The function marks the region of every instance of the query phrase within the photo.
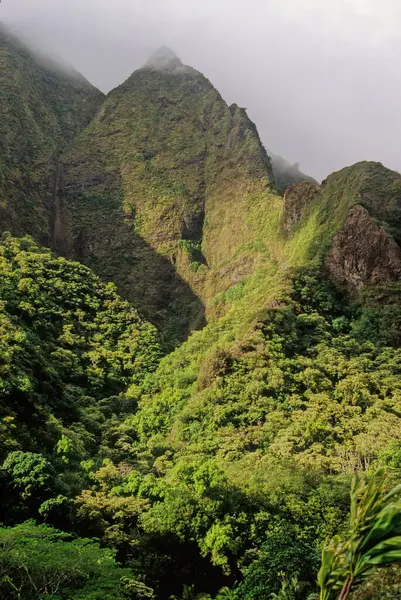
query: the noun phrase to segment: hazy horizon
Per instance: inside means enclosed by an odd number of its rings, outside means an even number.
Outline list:
[[[334,5],[327,0],[311,0],[300,3],[296,0],[250,0],[246,3],[238,0],[191,0],[191,7],[182,0],[150,0],[146,6],[137,0],[116,0],[112,3],[105,0],[58,0],[57,4],[51,0],[4,0],[0,5],[0,20],[27,36],[51,56],[69,63],[95,85],[106,92],[123,82],[133,71],[142,66],[159,46],[170,47],[183,62],[197,69],[207,76],[229,104],[234,102],[246,108],[250,117],[256,124],[265,147],[292,162],[299,162],[301,170],[320,179],[333,171],[360,160],[376,160],[395,170],[401,170],[401,124],[397,118],[401,97],[399,61],[401,57],[401,42],[398,38],[398,28],[401,23],[401,8],[395,0],[384,0],[379,7],[375,0],[340,0]]]

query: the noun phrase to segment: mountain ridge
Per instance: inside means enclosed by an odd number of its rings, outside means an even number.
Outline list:
[[[50,65],[44,66],[29,49],[2,26],[0,30],[0,69],[2,76],[2,85],[0,91],[0,146],[1,150],[0,169],[0,219],[2,231],[9,229],[15,234],[32,233],[38,240],[49,244],[48,225],[48,205],[51,201],[55,172],[59,154],[73,138],[90,120],[102,101],[103,95],[84,79],[67,73]]]

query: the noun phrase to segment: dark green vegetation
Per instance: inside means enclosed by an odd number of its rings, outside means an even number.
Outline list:
[[[59,156],[77,134],[88,124],[103,100],[103,94],[88,83],[80,74],[63,68],[47,59],[39,58],[6,30],[0,22],[0,222],[2,231],[9,230],[15,235],[33,234],[37,240],[48,245],[52,236],[56,181],[59,177]]]
[[[0,528],[0,593],[2,598],[28,598],[32,600],[47,598],[65,598],[77,600],[104,598],[111,600],[136,597],[149,599],[153,597],[151,590],[133,578],[130,570],[118,568],[112,550],[101,549],[92,539],[73,539],[71,535],[60,532],[43,524],[38,526],[31,520],[13,528]]]
[[[101,427],[109,414],[122,408],[112,404],[119,401],[115,398],[130,383],[138,383],[156,366],[159,355],[157,334],[154,328],[140,319],[136,311],[116,295],[113,284],[104,285],[84,266],[53,257],[49,251],[39,247],[29,238],[16,239],[6,235],[0,247],[1,359],[1,409],[5,431],[13,431],[12,442],[13,447],[34,451],[40,447],[51,449],[62,436],[78,436],[74,439],[75,451],[80,447],[84,453],[93,448]],[[79,436],[83,426],[86,435]],[[4,451],[9,443],[5,440]]]
[[[78,93],[69,77],[57,92],[57,120],[35,140],[37,156],[51,157],[58,147],[64,150],[55,170],[16,188],[6,179],[3,229],[35,238],[4,236],[0,246],[0,347],[1,471],[0,590],[3,598],[160,598],[196,598],[201,592],[215,598],[304,600],[316,591],[321,549],[335,533],[347,531],[349,486],[353,473],[386,465],[395,481],[401,474],[401,176],[379,164],[363,162],[331,175],[322,185],[306,180],[277,195],[270,160],[243,108],[228,107],[207,79],[169,54],[165,61],[153,60],[108,95],[88,125],[98,94],[85,83]],[[365,585],[395,599],[401,584],[397,569],[370,575]],[[16,160],[22,173],[31,173],[39,163],[16,142],[1,156],[7,174]],[[8,43],[9,60],[23,60],[36,74],[44,70],[27,52]],[[24,125],[35,135],[48,121],[41,118]],[[38,95],[42,84],[33,77],[28,81]],[[33,114],[22,98],[16,109]],[[62,259],[36,243],[50,244]],[[19,211],[11,210],[17,188]],[[20,129],[9,122],[9,138]],[[78,96],[90,110],[77,109]],[[39,110],[56,110],[36,100]],[[44,219],[31,219],[39,210]]]

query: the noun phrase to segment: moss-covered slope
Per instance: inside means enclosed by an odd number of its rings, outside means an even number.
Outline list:
[[[86,126],[102,102],[103,94],[93,87],[80,75],[72,70],[67,71],[49,60],[38,57],[13,36],[0,23],[0,230],[9,230],[18,235],[29,233],[45,243],[49,243],[52,220],[54,187],[58,176],[58,156],[68,145],[76,134]]]
[[[152,61],[136,72],[122,85],[109,94],[99,113],[76,142],[64,161],[62,229],[55,245],[63,251],[86,262],[105,278],[113,278],[123,294],[146,311],[151,318],[176,336],[202,323],[202,308],[196,296],[208,305],[216,291],[226,289],[252,270],[252,264],[260,249],[254,247],[250,258],[248,249],[259,240],[260,228],[253,218],[255,210],[268,212],[271,194],[271,173],[270,162],[254,127],[243,110],[236,106],[228,107],[219,94],[205,77],[193,69],[185,66],[173,54],[161,63]],[[184,279],[188,287],[185,291],[180,278]]]

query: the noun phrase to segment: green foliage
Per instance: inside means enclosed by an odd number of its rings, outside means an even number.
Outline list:
[[[17,511],[8,514],[38,514],[52,522],[72,523],[81,534],[99,537],[106,546],[117,548],[124,559],[162,598],[188,580],[189,565],[197,565],[193,585],[213,595],[233,575],[241,580],[235,592],[237,598],[268,598],[271,593],[279,594],[283,579],[290,581],[294,571],[302,572],[302,580],[313,582],[317,568],[316,555],[324,540],[342,525],[346,509],[346,473],[385,459],[399,439],[399,350],[355,331],[362,312],[347,305],[317,275],[305,270],[293,273],[279,304],[261,312],[257,323],[240,339],[224,338],[212,324],[190,338],[187,343],[162,360],[156,372],[151,372],[159,355],[151,327],[135,319],[135,326],[146,334],[137,352],[144,352],[150,363],[141,361],[142,370],[130,369],[119,390],[132,383],[125,394],[104,400],[105,384],[91,387],[96,379],[86,378],[82,391],[98,402],[105,419],[96,428],[79,412],[76,418],[86,429],[67,426],[56,402],[52,406],[59,433],[52,447],[52,461],[57,473],[48,490],[45,485],[47,458],[35,457],[38,473],[38,506],[33,506],[21,492],[30,485],[29,472],[15,477],[28,477],[20,491],[16,481],[8,480],[9,498],[18,493]],[[7,478],[13,474],[12,464],[33,459],[14,452],[8,462]],[[86,441],[88,429],[100,442],[97,453]],[[217,583],[201,585],[211,574],[220,573]],[[85,365],[86,352],[78,352],[77,365]],[[107,339],[95,337],[99,347],[107,347]],[[125,311],[121,330],[127,328]],[[46,322],[41,312],[41,333]],[[93,322],[99,323],[97,307]],[[16,294],[9,285],[7,294]],[[29,327],[36,325],[31,316]]]
[[[50,463],[41,454],[25,453],[20,451],[16,451],[9,454],[3,464],[3,471],[11,477],[13,486],[19,489],[22,499],[30,497],[34,494],[36,495],[43,490],[48,490],[54,487],[55,472]]]
[[[182,596],[179,597],[174,595],[170,596],[171,600],[208,600],[211,598],[209,594],[201,593],[196,593],[194,584],[189,586],[184,585],[183,589]]]
[[[382,568],[392,564],[401,563],[401,486],[397,485],[388,492],[387,477],[385,470],[381,469],[369,478],[354,476],[351,492],[351,508],[349,534],[343,539],[338,535],[333,539],[330,545],[324,548],[322,555],[322,564],[319,574],[318,579],[321,590],[320,600],[346,600],[354,589],[359,587],[375,569]]]
[[[125,598],[151,598],[151,595],[137,594],[128,591],[135,589],[132,574],[128,569],[118,568],[113,551],[99,548],[97,543],[88,539],[75,539],[71,536],[44,525],[36,525],[32,520],[12,528],[0,528],[0,597],[12,600],[42,600],[50,598],[76,600],[101,600],[106,597],[111,600],[121,600]],[[138,584],[137,589],[142,589]]]
[[[299,577],[295,576],[290,579],[283,579],[282,586],[278,593],[273,593],[269,596],[274,600],[301,600],[305,597],[304,593],[308,585],[304,582],[299,582],[298,578]]]
[[[401,591],[401,572],[399,564],[376,570],[369,576],[366,582],[357,588],[351,595],[352,600],[396,600],[400,597]]]
[[[224,586],[224,587],[220,589],[216,597],[215,596],[215,600],[237,600],[238,597],[236,588],[235,586],[231,588],[227,586]]]
[[[53,256],[50,252],[39,247],[29,238],[18,240],[6,235],[0,245],[0,326],[1,330],[0,407],[2,418],[13,427],[10,431],[14,443],[32,451],[43,448],[50,451],[57,441],[57,453],[63,462],[82,460],[100,432],[102,426],[113,411],[112,402],[105,399],[120,393],[130,383],[138,383],[155,368],[160,355],[156,330],[151,325],[141,320],[136,311],[118,297],[112,284],[104,285],[85,267]],[[10,445],[6,438],[3,451]]]
[[[284,600],[297,600],[297,593],[303,591],[306,587],[306,582],[301,586],[296,578],[291,574],[301,572],[308,575],[317,572],[319,563],[317,549],[312,539],[307,539],[305,532],[284,520],[273,527],[267,532],[266,541],[260,546],[256,558],[246,570],[244,580],[239,587],[240,597],[249,598],[256,597],[262,600],[273,598]],[[286,574],[280,586],[279,574]]]
[[[91,267],[161,328],[163,349],[177,348],[162,359],[157,331],[88,268],[55,256],[26,237],[19,240],[5,234],[0,246],[0,504],[6,525],[32,517],[82,536],[77,538],[31,522],[1,531],[0,596],[15,598],[167,598],[183,589],[182,598],[304,599],[315,581],[318,555],[326,539],[345,528],[350,475],[386,464],[399,471],[401,464],[401,318],[399,282],[366,288],[351,301],[328,284],[323,267],[333,237],[341,230],[353,205],[361,203],[383,228],[400,240],[400,176],[376,163],[360,163],[330,176],[321,186],[308,182],[292,187],[283,199],[274,192],[271,165],[252,122],[238,105],[228,107],[207,79],[176,61],[171,69],[142,68],[109,95],[85,129],[103,98],[82,79],[41,64],[4,32],[0,32],[0,65],[5,85],[0,90],[0,216],[4,227],[33,236]],[[325,560],[342,569],[339,585],[327,576],[334,595],[352,577],[360,597],[385,597],[390,586],[396,598],[397,572],[383,569],[380,578],[371,569],[380,560],[364,542],[385,515],[398,531],[397,516],[380,512],[385,496],[360,480],[354,489],[351,537],[324,551]],[[365,532],[363,509],[371,492],[373,512]],[[295,166],[281,176],[306,179]],[[118,568],[116,556],[123,564],[132,570]]]
[[[0,90],[0,207],[1,231],[10,230],[16,235],[32,234],[38,241],[50,240],[53,233],[51,225],[54,207],[49,206],[48,198],[53,194],[55,181],[58,176],[58,160],[60,154],[80,131],[86,126],[102,102],[103,94],[72,69],[68,70],[47,59],[40,58],[0,25],[0,68],[2,75],[2,84]]]
[[[360,308],[350,306],[321,279],[309,270],[292,273],[291,285],[276,306],[260,313],[259,321],[247,334],[237,325],[237,338],[223,333],[211,324],[162,361],[139,394],[138,412],[117,427],[116,439],[127,439],[122,454],[117,446],[112,448],[114,460],[132,464],[132,470],[122,477],[117,485],[107,485],[108,495],[114,498],[136,496],[146,501],[140,516],[126,532],[131,540],[169,540],[169,544],[197,544],[200,553],[225,573],[243,573],[238,591],[245,598],[279,593],[282,580],[279,574],[294,575],[287,565],[302,573],[302,580],[313,582],[317,568],[317,554],[326,537],[340,527],[346,512],[346,487],[349,475],[355,470],[380,463],[400,438],[399,404],[400,398],[400,349],[384,345],[371,333],[363,339],[356,332],[356,325],[361,317]],[[108,516],[108,524],[95,534],[107,539],[112,520]],[[92,486],[91,494],[100,494],[99,484]],[[227,317],[224,324],[233,326]]]

